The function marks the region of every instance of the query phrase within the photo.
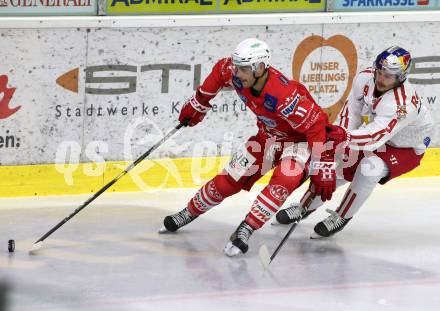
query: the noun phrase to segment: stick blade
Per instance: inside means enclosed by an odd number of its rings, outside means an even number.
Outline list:
[[[36,254],[42,247],[43,242],[41,241],[33,244],[31,249],[29,251],[29,255],[36,255]]]
[[[259,250],[259,255],[260,261],[262,264],[265,270],[267,270],[268,269],[271,262],[270,255],[268,249],[266,245],[262,245]]]

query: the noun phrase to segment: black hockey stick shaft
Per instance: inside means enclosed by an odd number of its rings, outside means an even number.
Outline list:
[[[34,244],[38,243],[43,241],[57,230],[92,202],[121,178],[125,175],[139,163],[143,160],[156,149],[172,136],[181,128],[186,125],[184,123],[180,123],[167,134],[152,147],[133,162],[128,167],[112,180],[104,186],[91,197],[80,206],[72,212],[69,216],[65,218],[45,234],[37,241]]]
[[[283,238],[273,253],[270,257],[270,261],[269,263],[273,261],[273,260],[276,256],[282,247],[288,239],[295,228],[300,221],[301,221],[302,217],[301,218],[293,223],[292,224],[288,231]],[[314,195],[313,197],[305,202],[305,204],[304,208],[307,210],[315,197]]]
[[[288,239],[298,223],[296,220],[291,226],[288,231],[283,238],[273,253],[270,258],[270,261],[271,263],[276,256],[282,247]]]

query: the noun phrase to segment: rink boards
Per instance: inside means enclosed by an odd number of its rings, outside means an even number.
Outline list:
[[[93,191],[122,170],[126,163],[139,156],[175,125],[182,104],[209,73],[216,60],[229,55],[239,40],[254,36],[267,41],[272,48],[272,63],[289,77],[303,82],[320,105],[334,118],[347,97],[355,73],[371,64],[376,54],[393,43],[408,48],[413,55],[413,65],[408,81],[416,86],[434,117],[435,131],[431,137],[431,147],[440,147],[439,124],[440,118],[437,91],[440,81],[440,47],[434,43],[440,41],[439,12],[422,13],[382,13],[366,15],[354,13],[332,14],[279,14],[239,17],[178,17],[94,18],[62,19],[4,20],[0,22],[0,34],[2,42],[0,73],[0,92],[8,95],[0,99],[1,196],[77,193]],[[145,188],[194,186],[219,171],[232,151],[256,131],[255,118],[233,92],[225,90],[213,102],[214,107],[204,122],[195,128],[185,129],[151,155],[157,165],[146,162],[143,174],[119,181],[114,191],[132,191]],[[437,175],[438,150],[430,149],[420,169],[411,174],[418,176]],[[199,179],[188,173],[193,161],[204,157],[216,160]],[[377,40],[377,33],[381,33],[381,40]]]
[[[105,162],[100,164],[92,163],[86,163],[70,165],[54,165],[0,166],[0,197],[10,197],[44,195],[77,194],[95,192],[119,174],[131,162]],[[142,162],[107,191],[120,192],[143,191],[153,191],[168,188],[180,188],[197,187],[216,175],[227,163],[230,157],[207,157],[203,158],[185,158],[150,160]],[[413,171],[398,178],[413,177],[440,176],[440,169],[438,165],[440,154],[440,148],[430,148],[422,161],[422,165]],[[258,183],[267,183],[271,175],[271,172],[258,181]]]

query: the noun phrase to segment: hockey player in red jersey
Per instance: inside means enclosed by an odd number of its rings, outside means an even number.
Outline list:
[[[255,182],[274,167],[274,171],[269,183],[258,195],[249,212],[232,235],[224,250],[226,255],[233,256],[247,252],[249,238],[253,232],[263,226],[282,205],[290,194],[303,183],[307,176],[310,159],[314,162],[314,171],[311,177],[314,193],[324,200],[330,199],[335,187],[335,173],[332,153],[325,151],[327,116],[316,103],[303,85],[295,81],[289,80],[277,70],[270,66],[270,50],[266,43],[260,40],[251,38],[243,41],[237,46],[231,57],[220,59],[194,95],[183,106],[178,120],[192,126],[201,122],[211,107],[210,102],[223,87],[233,87],[245,104],[257,117],[258,133],[247,141],[243,148],[235,153],[225,169],[202,187],[188,203],[186,207],[178,213],[165,217],[164,226],[159,232],[173,232],[192,221],[213,207],[219,204],[226,198],[243,190],[249,191]]]
[[[368,198],[377,184],[384,184],[392,179],[410,171],[418,166],[430,141],[429,135],[432,127],[432,123],[429,111],[422,103],[421,99],[413,87],[406,79],[411,61],[410,53],[401,47],[393,46],[379,54],[373,64],[373,68],[369,68],[359,73],[354,82],[349,98],[340,113],[333,128],[328,137],[344,144],[348,144],[348,148],[342,149],[346,159],[340,163],[342,178],[337,180],[337,186],[351,182],[339,206],[336,211],[328,210],[331,215],[316,225],[314,231],[313,238],[328,237],[343,229]],[[273,222],[286,224],[303,219],[324,203],[319,197],[313,198],[313,194],[307,191],[299,204],[293,204],[289,207],[278,212]]]

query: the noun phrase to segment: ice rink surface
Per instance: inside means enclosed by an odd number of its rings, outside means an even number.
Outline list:
[[[242,192],[226,201],[175,234],[157,235],[163,217],[182,208],[197,189],[175,190],[163,190],[146,193],[105,193],[46,240],[41,250],[33,257],[27,252],[35,241],[87,199],[90,195],[0,199],[0,280],[9,284],[9,310],[16,311],[38,310],[82,310],[86,311],[109,310],[210,310],[348,310],[353,311],[372,310],[440,310],[440,178],[396,179],[385,186],[378,186],[370,199],[344,230],[334,237],[323,240],[310,240],[309,237],[316,223],[326,217],[325,207],[336,208],[345,188],[339,189],[334,199],[304,221],[298,226],[271,265],[269,271],[264,271],[258,257],[258,248],[265,243],[271,253],[289,228],[267,225],[251,237],[249,253],[239,258],[228,258],[221,252],[229,237],[248,211],[259,189],[249,193]],[[16,251],[10,255],[7,250],[8,239],[16,239]],[[289,198],[289,202],[297,201],[305,189],[304,185]]]

